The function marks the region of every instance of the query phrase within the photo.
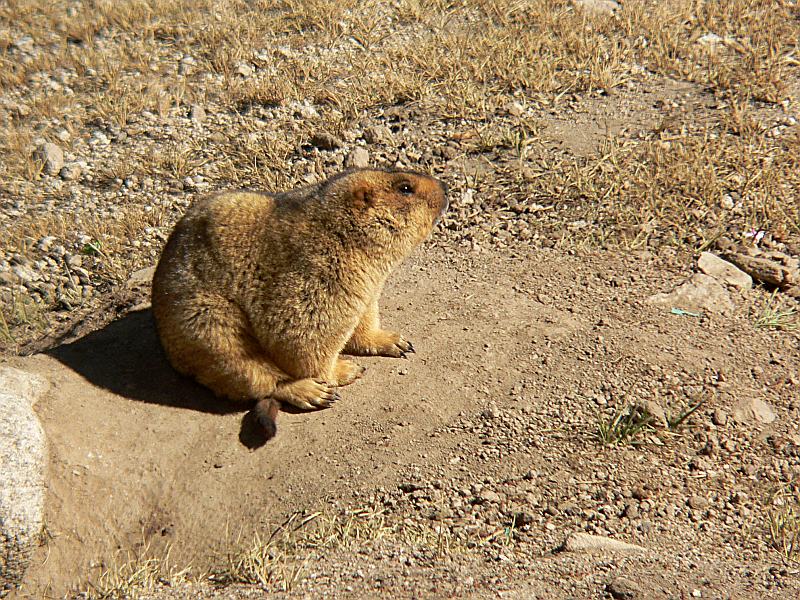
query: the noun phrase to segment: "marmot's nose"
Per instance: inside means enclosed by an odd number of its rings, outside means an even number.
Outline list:
[[[449,197],[447,185],[443,182],[440,182],[442,195],[441,202],[440,212],[440,216],[446,212],[449,207]]]

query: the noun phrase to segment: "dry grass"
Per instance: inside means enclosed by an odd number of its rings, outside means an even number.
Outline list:
[[[783,487],[771,497],[770,505],[766,510],[766,526],[769,545],[781,555],[787,561],[796,562],[800,561],[800,495],[796,485]]]
[[[326,552],[363,548],[376,543],[423,553],[435,558],[468,551],[466,544],[456,540],[444,525],[429,525],[412,520],[404,521],[387,517],[383,512],[370,509],[358,509],[341,513],[303,512],[294,513],[267,538],[255,535],[249,544],[243,546],[240,539],[235,541],[223,567],[213,572],[209,580],[221,585],[240,583],[257,584],[276,591],[291,591],[303,580],[308,563],[316,560]],[[480,545],[474,542],[471,547]]]
[[[89,582],[87,589],[83,590],[81,597],[90,600],[114,600],[125,599],[134,600],[144,593],[164,584],[172,585],[202,578],[202,576],[192,576],[190,567],[178,568],[171,562],[169,549],[157,555],[152,554],[146,545],[138,555],[128,555],[120,560],[116,560],[101,572],[96,581]]]
[[[381,511],[366,508],[339,512],[295,512],[267,535],[255,534],[246,543],[239,537],[231,542],[231,548],[221,565],[207,573],[196,572],[189,566],[178,568],[170,558],[170,548],[155,553],[146,543],[141,552],[113,561],[95,580],[88,583],[82,597],[92,600],[135,598],[160,586],[192,581],[208,581],[217,587],[240,583],[258,585],[267,590],[289,592],[296,588],[306,576],[307,566],[329,552],[358,549],[378,544],[437,559],[459,553],[474,552],[488,544],[497,542],[499,535],[504,546],[513,543],[512,531],[500,531],[489,539],[475,539],[468,543],[455,538],[443,524],[430,524],[388,516]]]
[[[773,232],[780,237],[800,235],[800,199],[796,196],[800,185],[800,147],[793,135],[782,141],[769,143],[759,138],[737,136],[719,126],[710,126],[692,135],[667,140],[654,139],[632,148],[610,140],[600,156],[578,167],[564,183],[564,188],[582,217],[618,234],[619,239],[632,247],[657,246],[665,243],[696,248],[704,247],[725,231],[734,228],[740,230],[761,229]],[[731,210],[722,205],[724,195],[734,195],[741,199]]]
[[[620,409],[609,419],[599,417],[597,425],[596,436],[603,445],[623,445],[628,444],[635,445],[644,443],[643,435],[654,432],[652,415],[634,405],[629,405]]]
[[[760,313],[754,323],[755,328],[785,331],[796,331],[800,325],[797,308],[792,303],[779,296],[776,289],[768,297]]]

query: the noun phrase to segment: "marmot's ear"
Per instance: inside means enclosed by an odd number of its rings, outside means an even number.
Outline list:
[[[374,200],[372,191],[368,185],[362,183],[356,185],[356,186],[352,193],[356,205],[361,207],[366,208],[372,205]]]

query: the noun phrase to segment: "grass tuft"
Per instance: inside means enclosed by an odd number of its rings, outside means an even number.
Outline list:
[[[769,545],[780,553],[785,560],[795,562],[800,562],[800,499],[795,488],[793,493],[789,488],[784,488],[776,493],[772,499],[771,505],[766,512],[766,525]]]
[[[649,413],[636,405],[631,404],[620,409],[609,419],[600,418],[598,422],[596,436],[604,445],[623,445],[628,444],[635,445],[643,443],[642,435],[656,431],[653,425],[654,419]]]
[[[793,306],[785,307],[786,300],[778,296],[777,289],[771,293],[761,312],[756,319],[754,325],[758,329],[763,329],[783,331],[793,331],[798,329],[798,310]]]
[[[176,568],[171,562],[169,548],[160,556],[154,556],[150,554],[149,547],[145,547],[140,554],[134,556],[128,555],[120,562],[115,562],[102,571],[96,582],[90,582],[88,588],[82,593],[82,597],[88,600],[134,600],[146,592],[151,591],[160,585],[181,583],[193,580],[190,567]]]

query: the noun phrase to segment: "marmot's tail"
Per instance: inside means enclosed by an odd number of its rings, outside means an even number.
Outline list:
[[[271,397],[266,397],[257,402],[253,410],[257,421],[262,426],[266,440],[271,439],[276,433],[276,418],[278,413],[279,407],[278,401]]]

